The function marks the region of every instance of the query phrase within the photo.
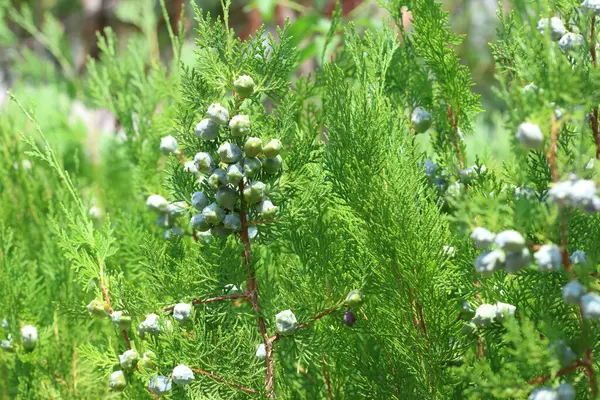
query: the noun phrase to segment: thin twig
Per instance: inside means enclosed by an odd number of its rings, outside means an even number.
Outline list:
[[[315,321],[326,316],[335,312],[341,308],[343,304],[343,302],[339,303],[333,307],[324,310],[318,314],[309,318],[309,320],[296,326],[296,330],[306,327]]]
[[[559,181],[559,173],[556,159],[556,155],[558,148],[558,141],[559,129],[556,118],[553,112],[551,120],[551,143],[548,156],[549,165],[550,165],[552,181],[556,183]],[[562,248],[562,261],[572,280],[575,278],[570,261],[568,249],[568,221],[565,209],[560,208],[560,244]],[[598,391],[596,379],[592,361],[592,349],[588,346],[585,351],[586,357],[582,362],[585,369],[585,373],[588,378],[591,393],[593,398],[596,398]],[[579,306],[580,324],[583,333],[585,329],[583,314],[581,306]],[[595,108],[595,116],[592,117],[592,126],[597,126],[597,108]],[[595,67],[597,64],[595,47],[591,52]],[[595,16],[592,21],[592,39],[593,36],[595,21]]]
[[[266,359],[265,357],[266,366],[265,389],[267,392],[268,397],[275,397],[274,389],[274,372],[273,349],[273,342],[269,340],[269,337],[264,319],[262,315],[258,294],[258,284],[256,278],[255,270],[252,264],[252,258],[250,241],[248,231],[248,224],[245,211],[244,188],[244,180],[239,182],[239,193],[241,201],[240,217],[241,223],[240,239],[244,245],[244,249],[242,253],[247,277],[246,285],[248,297],[253,309],[257,316],[257,322],[261,336],[265,345]]]
[[[223,378],[205,370],[200,368],[193,368],[192,371],[199,374],[207,376],[219,382],[224,383],[232,387],[234,387],[246,393],[251,394],[257,394],[257,391],[251,388],[249,388],[230,382]]]
[[[593,365],[593,354],[591,348],[588,347],[585,351],[586,358],[584,361],[584,365],[589,382],[590,390],[591,390],[592,398],[596,399],[598,395],[598,389],[597,382]]]
[[[552,112],[551,123],[551,142],[548,156],[547,157],[551,172],[552,182],[558,182],[559,178],[558,167],[557,168],[556,156],[558,145],[559,126],[558,126],[555,114]]]
[[[585,360],[580,360],[568,367],[566,367],[558,371],[554,378],[557,378],[575,371],[576,369],[585,365]],[[537,385],[545,382],[552,379],[552,375],[548,374],[548,375],[541,376],[530,380],[527,383],[531,385]]]
[[[464,158],[456,137],[458,134],[458,123],[457,118],[454,114],[452,109],[449,104],[447,107],[447,112],[452,126],[453,134],[451,138],[451,141],[456,151],[459,163],[461,169],[465,168]]]
[[[324,310],[317,314],[309,318],[307,321],[297,325],[296,327],[296,331],[300,329],[304,328],[308,326],[315,321],[333,313],[340,309],[344,304],[343,302],[339,302],[339,303],[332,307]],[[269,338],[269,342],[272,343],[278,340],[284,336],[284,335],[278,333]]]
[[[598,106],[593,108],[592,114],[590,117],[590,121],[593,135],[596,146],[596,158],[600,160],[600,131],[598,117]],[[593,16],[591,25],[590,46],[590,52],[594,67],[598,67],[595,37],[595,28],[596,16]]]
[[[322,370],[328,393],[328,396],[329,400],[333,400],[333,393],[332,388],[331,381],[328,375],[326,365],[327,361],[327,357],[324,355],[322,355]]]
[[[249,298],[249,293],[244,293],[242,294],[236,294],[232,295],[220,296],[208,298],[198,298],[192,301],[191,304],[194,305],[202,304],[234,299],[245,298],[245,299]],[[165,313],[169,313],[173,311],[174,306],[170,306],[165,308],[161,309],[161,312]]]

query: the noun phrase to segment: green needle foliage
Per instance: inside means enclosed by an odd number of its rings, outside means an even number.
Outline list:
[[[171,399],[240,399],[261,397],[287,399],[598,399],[600,312],[599,282],[600,199],[595,186],[600,148],[596,18],[590,10],[596,2],[514,0],[498,11],[497,40],[490,45],[496,63],[498,99],[505,105],[503,132],[515,132],[504,164],[465,146],[465,135],[477,135],[474,118],[482,111],[468,71],[454,51],[464,38],[449,30],[450,15],[434,0],[380,2],[388,12],[379,29],[360,29],[335,10],[317,71],[301,77],[302,39],[288,22],[273,35],[262,28],[246,41],[238,39],[229,25],[229,2],[223,3],[223,17],[216,18],[195,7],[195,61],[182,62],[183,28],[169,32],[174,63],[164,66],[156,55],[153,27],[159,16],[137,13],[132,1],[119,14],[140,26],[143,33],[122,44],[110,28],[98,35],[100,58],[88,61],[86,79],[75,78],[56,19],[37,27],[28,8],[17,10],[0,1],[0,12],[39,40],[58,62],[47,69],[33,55],[14,58],[15,71],[24,66],[0,118],[0,320],[0,393],[3,398],[38,399],[166,398]],[[84,104],[108,110],[118,123],[109,135],[72,116]],[[211,156],[213,165],[202,172],[203,160]],[[262,144],[254,153],[247,142]],[[157,11],[168,16],[163,1]]]

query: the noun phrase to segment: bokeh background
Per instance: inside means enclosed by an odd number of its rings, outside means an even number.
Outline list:
[[[0,16],[5,21],[0,26],[0,116],[7,103],[7,90],[24,95],[36,103],[49,101],[56,103],[56,111],[67,113],[71,122],[75,119],[83,123],[82,137],[87,136],[93,148],[95,132],[112,133],[118,132],[118,123],[106,111],[93,108],[86,99],[85,86],[87,60],[99,57],[96,34],[109,27],[118,34],[120,51],[127,51],[127,46],[146,47],[151,60],[173,67],[167,24],[176,32],[183,12],[185,42],[182,62],[194,63],[194,4],[214,16],[222,15],[221,0],[166,0],[168,20],[164,16],[158,0],[0,0]],[[493,41],[496,31],[498,2],[494,0],[443,0],[444,6],[451,14],[452,30],[465,36],[464,42],[457,50],[464,64],[469,66],[476,84],[474,90],[481,95],[484,112],[479,116],[474,134],[465,140],[471,161],[478,155],[493,155],[502,160],[508,146],[507,135],[502,134],[502,106],[494,96],[494,66],[488,42]],[[263,24],[271,34],[288,19],[301,52],[302,63],[301,74],[307,74],[319,67],[316,55],[321,53],[325,35],[330,25],[330,18],[335,6],[335,0],[259,0],[249,1],[233,0],[230,15],[230,25],[241,38],[251,35]],[[377,28],[388,17],[376,0],[340,0],[344,20],[353,22],[359,29]],[[43,123],[45,115],[38,116]]]

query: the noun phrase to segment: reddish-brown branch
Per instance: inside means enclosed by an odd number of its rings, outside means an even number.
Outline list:
[[[586,357],[584,366],[585,368],[586,374],[588,378],[590,389],[592,396],[592,398],[596,399],[598,395],[598,389],[597,382],[593,365],[593,356],[591,348],[587,348],[585,352]]]
[[[330,314],[336,311],[341,307],[342,303],[339,304],[331,308],[323,310],[323,311],[316,315],[312,317],[307,321],[298,325],[297,324],[296,330],[301,329],[309,325],[313,322]]]
[[[568,367],[566,367],[558,371],[556,375],[554,376],[555,378],[563,376],[575,371],[576,369],[585,365],[585,360],[580,360]],[[549,374],[532,379],[526,382],[531,385],[535,385],[540,384],[552,379],[552,375]]]
[[[590,121],[593,135],[596,146],[596,152],[595,154],[597,159],[600,159],[600,131],[598,118],[599,110],[598,112],[598,107],[594,107],[592,113],[590,117]]]
[[[558,139],[559,129],[555,115],[553,112],[551,120],[551,142],[549,152],[547,157],[551,172],[552,182],[558,182],[559,178],[558,167],[557,168],[556,156],[558,144]]]
[[[598,117],[598,108],[597,106],[593,108],[592,114],[590,117],[590,121],[593,135],[596,146],[596,158],[600,160],[600,133]],[[594,67],[597,67],[597,56],[595,38],[595,28],[596,16],[593,16],[591,25],[590,46],[590,52]]]
[[[419,317],[419,324],[425,336],[425,337],[429,338],[428,336],[428,332],[426,327],[422,310],[422,308],[421,304],[417,302],[416,304],[417,306],[417,310]]]
[[[107,303],[109,315],[114,312],[111,302],[108,289],[105,284],[104,279],[104,264],[102,260],[98,257],[98,261],[100,269],[99,283],[102,291],[104,300]],[[128,334],[126,330],[122,330],[123,339],[126,345],[127,349],[131,349],[131,343]]]
[[[251,388],[249,388],[230,382],[225,379],[210,372],[204,370],[200,368],[193,368],[192,371],[198,374],[204,375],[209,377],[216,381],[227,384],[228,385],[232,387],[234,387],[246,393],[251,394],[257,394],[257,391]]]
[[[451,141],[455,149],[461,170],[465,168],[465,165],[463,155],[459,145],[457,141],[458,131],[458,123],[457,118],[454,113],[450,105],[447,105],[447,112],[452,126],[453,134],[451,138]]]
[[[208,298],[197,298],[191,302],[192,305],[196,305],[221,301],[227,300],[238,299],[242,298],[246,299],[250,298],[248,293],[244,293],[242,294],[236,294],[232,295],[220,296]],[[165,308],[161,309],[161,312],[166,313],[172,312],[175,306],[170,306]]]
[[[269,397],[275,397],[274,389],[274,371],[273,348],[273,342],[270,340],[260,306],[258,294],[258,284],[256,278],[254,266],[252,264],[252,258],[250,241],[248,233],[248,224],[245,211],[244,188],[244,180],[239,182],[239,193],[241,201],[240,217],[241,225],[240,238],[244,246],[243,256],[247,279],[246,282],[247,294],[253,309],[257,316],[257,323],[265,345],[266,359],[265,357],[266,366],[265,389]]]
[[[304,328],[308,326],[315,321],[333,313],[338,310],[345,304],[341,302],[333,307],[326,309],[315,315],[309,318],[307,321],[297,325],[296,330]],[[278,333],[269,338],[269,342],[273,343],[278,340],[284,336]]]
[[[562,261],[569,274],[571,279],[576,279],[571,266],[568,249],[568,220],[564,209],[560,209],[560,244],[562,248]],[[552,179],[555,183],[559,181],[559,173],[556,158],[558,143],[559,128],[554,113],[551,120],[551,143],[548,158]],[[582,362],[585,369],[585,373],[588,379],[591,393],[593,398],[597,397],[598,391],[596,379],[592,361],[593,354],[591,348],[588,346],[585,351],[586,357]],[[595,17],[592,22],[592,47],[591,54],[595,67],[597,64],[594,37],[594,33]],[[591,118],[595,139],[598,126],[598,121],[597,117],[598,111],[596,107]],[[583,315],[581,306],[579,306],[580,323],[582,331],[585,329]]]
[[[331,381],[328,375],[327,370],[326,364],[327,362],[327,357],[324,355],[322,355],[322,371],[323,375],[326,385],[328,393],[328,399],[333,400],[333,393],[332,388]]]
[[[593,16],[592,19],[591,24],[590,45],[590,52],[594,66],[597,66],[597,55],[595,45],[595,28],[596,16]]]

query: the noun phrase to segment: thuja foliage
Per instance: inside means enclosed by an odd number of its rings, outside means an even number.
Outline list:
[[[62,102],[29,101],[30,92],[18,84],[0,120],[0,299],[2,323],[0,391],[6,398],[253,398],[595,399],[598,395],[599,275],[600,203],[595,184],[600,146],[596,17],[600,2],[512,0],[509,8],[499,8],[497,40],[492,45],[507,131],[514,132],[507,160],[494,160],[465,145],[481,107],[468,72],[453,50],[464,39],[450,31],[448,13],[434,0],[380,2],[389,11],[380,28],[362,31],[335,13],[323,50],[340,41],[334,56],[309,76],[296,76],[300,54],[288,23],[271,36],[261,30],[245,42],[238,39],[228,25],[229,7],[224,3],[222,19],[195,10],[195,61],[182,63],[183,30],[170,33],[174,64],[161,66],[144,39],[136,38],[120,53],[117,38],[110,29],[99,34],[100,60],[89,61],[85,83],[55,71],[49,97],[66,87],[76,87],[63,103],[82,97],[90,105],[106,108],[119,120],[120,133],[100,138],[64,115]],[[82,143],[85,137],[98,139],[100,157],[93,160]],[[36,29],[57,55],[61,46]],[[28,15],[11,11],[25,23]]]

